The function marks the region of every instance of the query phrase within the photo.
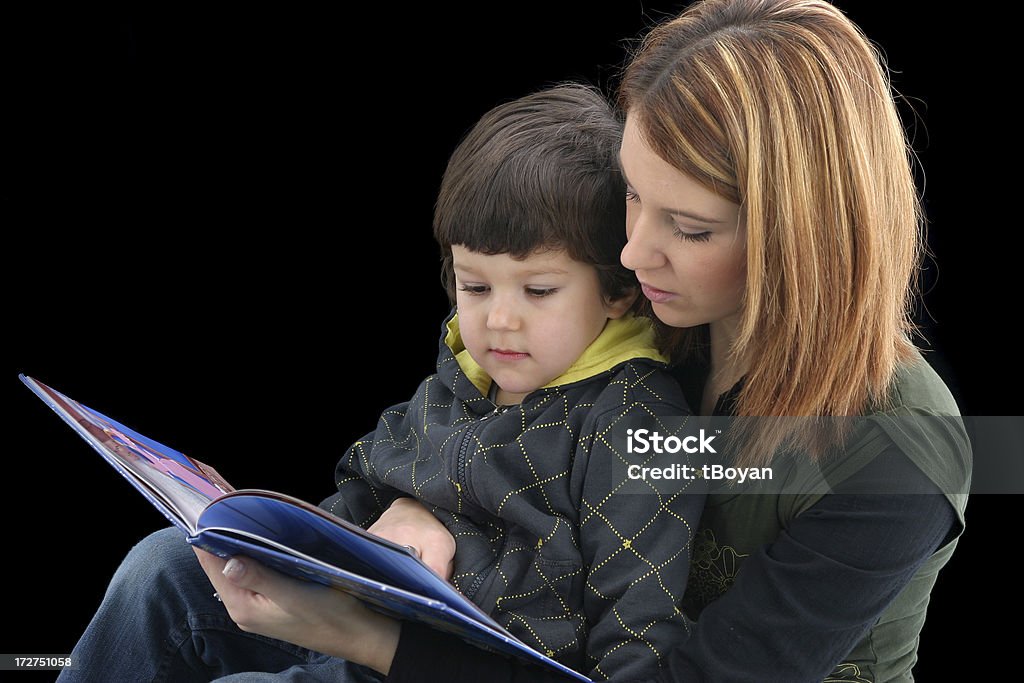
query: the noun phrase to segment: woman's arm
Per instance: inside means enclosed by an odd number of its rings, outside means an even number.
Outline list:
[[[358,600],[341,591],[287,577],[249,558],[235,558],[230,562],[195,548],[198,559],[232,618],[243,631],[259,633],[368,666],[387,674],[397,645],[400,623],[371,610]],[[450,576],[456,542],[441,523],[416,500],[402,497],[393,503],[369,530],[398,544],[415,546],[425,563],[446,579]]]
[[[417,683],[472,682],[487,681],[491,683],[564,683],[575,680],[549,669],[545,669],[514,659],[510,659],[468,644],[458,638],[419,624],[403,622],[397,650],[393,654],[393,659],[387,679],[388,683]]]
[[[685,645],[670,652],[661,677],[663,681],[738,680],[821,681],[843,660],[914,575],[923,562],[942,545],[957,520],[952,506],[933,484],[898,450],[892,447],[803,513],[773,542],[746,559],[730,590],[703,610]],[[864,493],[885,490],[877,485],[893,478],[916,493]]]
[[[659,681],[756,680],[821,681],[854,646],[924,562],[946,539],[956,520],[952,506],[901,452],[887,451],[841,487],[839,491],[878,490],[865,487],[865,483],[899,475],[904,483],[914,481],[921,493],[883,494],[858,492],[829,495],[807,510],[773,543],[746,560],[731,590],[704,610],[687,640],[672,650],[663,665]],[[483,651],[439,633],[407,625],[402,630],[389,675],[389,682],[494,680],[505,683],[561,681],[560,677]]]
[[[858,493],[828,495],[798,517],[776,541],[745,561],[732,589],[704,610],[689,639],[670,652],[658,680],[746,679],[821,680],[853,646],[951,531],[956,518],[948,501],[900,452],[891,450],[849,480],[852,489],[880,476],[893,476],[893,468],[901,468],[933,493],[893,495]],[[243,628],[293,642],[389,673],[389,681],[562,681],[560,676],[479,649],[431,629],[397,622],[373,612],[343,593],[281,576],[244,559],[246,569],[257,566],[259,571],[226,578],[220,572],[224,561],[209,555],[202,563],[233,617],[244,620]],[[421,528],[447,532],[426,509],[412,512]]]
[[[364,604],[344,592],[314,583],[297,580],[281,574],[249,558],[233,558],[227,561],[199,549],[194,549],[199,561],[232,619],[241,630],[283,640],[319,652],[368,666],[382,673],[387,673],[398,642],[400,622],[368,609]]]

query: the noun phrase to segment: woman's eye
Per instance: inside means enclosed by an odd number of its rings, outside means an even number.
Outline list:
[[[530,296],[538,298],[549,296],[557,291],[557,288],[526,288],[526,291]]]
[[[471,295],[481,295],[486,293],[489,288],[485,285],[462,285],[458,287],[458,291],[465,292]]]
[[[627,188],[625,195],[626,201],[629,202],[638,203],[640,200],[639,196],[636,192],[631,189]]]
[[[692,233],[686,232],[678,228],[674,228],[673,231],[674,236],[685,241],[698,242],[704,242],[709,240],[711,235],[711,231],[707,231],[699,233]]]

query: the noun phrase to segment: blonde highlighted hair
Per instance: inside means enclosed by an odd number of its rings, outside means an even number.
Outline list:
[[[646,142],[661,158],[718,194],[738,204],[747,229],[747,274],[741,321],[729,358],[747,369],[735,414],[754,416],[856,415],[882,406],[897,368],[914,357],[912,307],[917,289],[917,267],[922,251],[924,222],[912,172],[912,154],[899,119],[883,59],[863,33],[840,10],[821,0],[704,0],[650,31],[624,72],[619,91],[619,105],[635,117]],[[782,427],[794,421],[761,420],[751,437],[759,449],[743,451],[741,461],[762,462],[786,442],[817,457],[822,453],[822,435],[810,429],[796,431]],[[707,326],[683,330],[663,330],[666,343],[678,362],[686,362],[706,344]]]

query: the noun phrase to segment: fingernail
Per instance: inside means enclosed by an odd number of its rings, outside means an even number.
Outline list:
[[[223,575],[227,577],[236,579],[242,576],[245,570],[245,565],[240,561],[234,558],[232,558],[227,562],[222,571]]]

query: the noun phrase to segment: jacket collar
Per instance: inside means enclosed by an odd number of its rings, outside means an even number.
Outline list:
[[[654,331],[650,321],[646,318],[628,315],[621,318],[608,321],[600,335],[588,346],[577,360],[560,376],[541,388],[550,388],[569,384],[598,375],[628,360],[639,358],[648,358],[665,364],[667,360],[656,348]],[[487,397],[492,381],[484,369],[478,365],[465,348],[458,325],[458,313],[453,313],[446,323],[446,334],[443,342],[465,375],[483,396]]]

